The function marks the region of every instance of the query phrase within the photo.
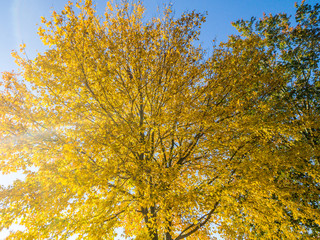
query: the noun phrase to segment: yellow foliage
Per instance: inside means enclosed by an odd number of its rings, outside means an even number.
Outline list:
[[[2,174],[23,170],[27,178],[0,190],[0,229],[11,226],[17,218],[20,224],[26,227],[26,231],[10,235],[9,239],[66,239],[73,235],[81,239],[114,239],[116,228],[123,227],[126,235],[142,239],[192,239],[212,239],[210,229],[219,226],[219,231],[229,237],[243,236],[253,240],[255,231],[266,232],[265,239],[271,239],[280,228],[284,236],[289,237],[294,233],[306,231],[292,227],[286,210],[291,212],[294,219],[310,217],[319,219],[319,213],[298,201],[290,201],[291,192],[304,194],[309,188],[300,188],[285,176],[276,183],[283,166],[300,166],[301,162],[294,152],[276,151],[281,148],[288,148],[299,136],[299,126],[284,124],[286,116],[280,114],[274,115],[276,102],[273,95],[287,83],[281,66],[272,67],[274,62],[273,51],[262,47],[267,42],[256,35],[245,39],[233,38],[212,50],[212,55],[208,58],[201,46],[195,47],[205,16],[196,12],[186,13],[176,20],[168,7],[161,18],[154,18],[149,21],[143,19],[145,9],[140,3],[119,5],[108,3],[104,19],[97,16],[91,1],[75,4],[81,11],[77,14],[71,1],[61,13],[53,12],[51,21],[41,18],[46,27],[39,27],[39,35],[48,49],[31,61],[13,53],[21,70],[19,74],[7,72],[3,74],[0,108],[0,167]],[[312,150],[302,143],[294,146],[297,154],[311,157]],[[308,171],[319,179],[318,167],[309,165]]]

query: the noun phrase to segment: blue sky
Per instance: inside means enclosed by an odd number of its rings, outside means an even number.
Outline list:
[[[249,19],[253,16],[262,17],[263,13],[272,13],[285,12],[290,14],[294,13],[294,0],[288,0],[216,0],[144,0],[147,11],[147,17],[156,15],[157,6],[162,6],[163,3],[168,3],[172,2],[177,16],[181,14],[183,11],[195,9],[200,12],[208,12],[207,21],[203,27],[200,40],[205,47],[210,47],[213,39],[217,39],[218,42],[226,40],[228,35],[235,33],[235,29],[231,26],[231,22],[241,18],[245,19]],[[36,51],[43,51],[44,49],[37,35],[37,26],[40,22],[40,16],[49,16],[53,10],[61,10],[68,0],[11,0],[9,1],[0,1],[0,27],[1,31],[0,38],[0,72],[6,70],[10,70],[15,68],[14,62],[10,55],[11,51],[19,49],[19,44],[24,43],[27,45],[27,51],[29,58],[34,58]],[[99,13],[102,13],[106,5],[106,0],[95,0]],[[310,3],[316,3],[316,0],[309,0]]]
[[[231,22],[242,18],[249,19],[253,16],[258,18],[262,17],[264,12],[267,14],[271,13],[273,14],[283,12],[293,15],[295,10],[294,5],[295,0],[192,0],[144,0],[145,5],[147,10],[146,17],[156,16],[157,6],[161,6],[164,4],[172,3],[177,17],[186,10],[196,10],[200,12],[208,12],[207,21],[203,26],[200,40],[206,49],[212,45],[212,40],[215,39],[219,42],[227,40],[228,35],[236,33],[235,29],[231,26]],[[0,72],[16,69],[11,53],[12,50],[18,50],[20,44],[25,43],[27,47],[26,50],[29,58],[31,59],[36,55],[37,51],[41,52],[45,50],[37,34],[38,25],[40,21],[41,16],[49,17],[53,10],[60,11],[67,2],[67,0],[2,0],[0,3],[0,27],[1,31],[0,38]],[[103,13],[107,0],[94,0],[97,6],[98,13]],[[0,176],[0,184],[6,185],[19,175],[10,176]],[[315,4],[319,0],[307,0],[306,3]],[[0,233],[0,240],[4,235]]]

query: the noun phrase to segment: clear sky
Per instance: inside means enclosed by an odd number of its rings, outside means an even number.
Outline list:
[[[170,0],[144,0],[145,6],[147,10],[145,17],[156,16],[157,7],[164,4],[172,3],[177,17],[186,10],[196,10],[200,12],[208,12],[207,21],[203,26],[200,41],[206,48],[210,48],[213,38],[219,42],[227,40],[228,35],[237,33],[231,25],[232,22],[242,18],[246,20],[254,16],[258,18],[262,17],[264,12],[267,14],[271,13],[273,14],[283,12],[293,15],[295,11],[294,4],[295,0]],[[20,44],[25,43],[27,55],[31,59],[36,55],[37,51],[41,52],[45,50],[37,34],[38,24],[41,24],[40,17],[42,16],[49,17],[53,10],[60,11],[69,0],[0,0],[0,72],[9,71],[16,69],[11,53],[12,50],[18,50]],[[8,185],[13,179],[20,175],[4,176],[0,176],[0,185]],[[106,5],[107,0],[94,0],[97,7],[98,13],[102,14]],[[307,3],[314,4],[320,0],[306,0]],[[4,234],[0,232],[0,240],[4,238]],[[298,0],[298,4],[302,1]]]
[[[235,29],[231,26],[231,22],[241,18],[245,19],[249,19],[253,16],[262,17],[263,13],[273,13],[284,12],[294,14],[294,0],[200,0],[144,0],[147,11],[147,17],[156,15],[157,6],[162,6],[163,3],[168,3],[172,2],[177,16],[187,10],[196,10],[200,12],[208,12],[207,21],[203,27],[200,40],[206,47],[210,47],[213,39],[220,41],[226,40],[228,35],[235,33]],[[42,52],[44,49],[37,35],[37,26],[40,22],[40,16],[49,16],[53,10],[61,10],[68,0],[0,0],[0,27],[1,31],[0,38],[0,71],[15,69],[15,66],[10,54],[13,49],[19,49],[19,45],[24,42],[27,46],[27,51],[29,58],[34,57],[37,50]],[[94,0],[97,6],[98,13],[102,13],[106,5],[106,0]],[[316,3],[318,0],[309,0],[310,3]]]

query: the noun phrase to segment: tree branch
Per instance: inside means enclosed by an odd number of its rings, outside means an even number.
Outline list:
[[[194,223],[190,225],[181,232],[175,240],[178,240],[186,238],[197,231],[208,222],[216,209],[217,208],[220,201],[217,201],[215,204],[213,209],[209,211],[210,212],[200,218],[199,220],[200,222],[203,218],[204,219],[203,221],[197,224],[194,224]],[[186,231],[191,230],[188,232]],[[186,232],[188,233],[185,233]]]

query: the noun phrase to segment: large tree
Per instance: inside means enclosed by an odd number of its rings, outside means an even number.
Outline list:
[[[77,11],[70,2],[60,14],[54,12],[51,21],[42,19],[46,27],[39,29],[39,34],[48,49],[33,60],[14,54],[21,71],[3,73],[0,108],[0,136],[1,140],[0,165],[2,173],[22,171],[26,178],[0,190],[0,229],[16,223],[25,226],[25,230],[12,233],[8,239],[64,239],[73,236],[83,239],[114,239],[116,228],[123,228],[126,235],[139,239],[211,239],[213,229],[218,229],[221,235],[235,239],[307,238],[319,232],[319,105],[318,56],[318,6],[314,7],[313,20],[304,24],[314,31],[299,32],[303,27],[290,28],[282,15],[271,16],[257,22],[257,32],[252,29],[254,22],[237,22],[243,37],[231,36],[228,42],[215,46],[209,56],[197,43],[201,25],[205,20],[205,16],[194,11],[175,18],[168,7],[160,17],[147,20],[143,18],[144,8],[139,4],[108,5],[104,18],[97,16],[91,2],[87,0],[82,4],[77,3]],[[298,9],[301,19],[311,16],[312,9],[303,3]],[[295,46],[299,46],[298,50],[287,51]]]

